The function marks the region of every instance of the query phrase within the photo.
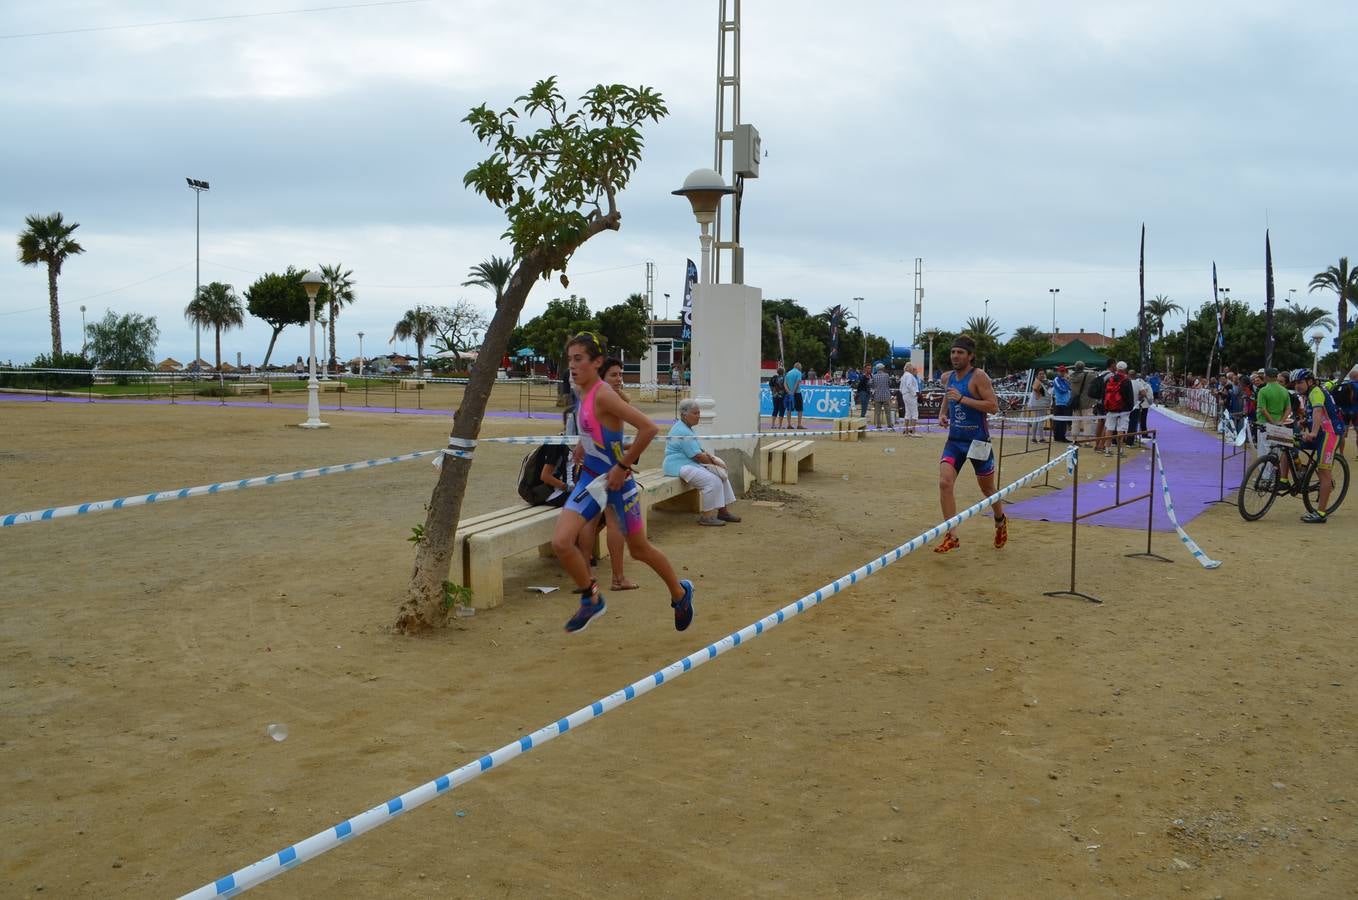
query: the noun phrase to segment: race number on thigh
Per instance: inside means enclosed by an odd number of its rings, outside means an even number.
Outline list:
[[[967,458],[975,460],[984,461],[989,459],[992,451],[992,444],[987,441],[973,440],[970,444],[967,454]]]

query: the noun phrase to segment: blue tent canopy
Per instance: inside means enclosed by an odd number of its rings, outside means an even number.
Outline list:
[[[530,347],[531,348],[522,348],[515,352],[515,356],[519,358],[533,357],[537,355],[534,349]]]

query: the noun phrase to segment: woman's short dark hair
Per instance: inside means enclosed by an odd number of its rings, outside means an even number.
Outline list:
[[[600,372],[601,376],[605,374],[614,367],[623,368],[623,364],[621,360],[615,357],[609,357],[605,359],[600,368]]]

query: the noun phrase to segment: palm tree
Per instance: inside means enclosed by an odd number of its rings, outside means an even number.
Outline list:
[[[987,316],[981,317],[972,317],[967,320],[962,331],[979,340],[983,336],[997,341],[1003,332],[998,327],[998,322]]]
[[[83,247],[71,238],[72,233],[79,227],[79,223],[65,223],[60,211],[47,216],[30,215],[25,218],[27,229],[18,236],[19,261],[24,265],[35,266],[42,264],[47,265],[53,365],[59,365],[59,358],[62,354],[57,280],[66,257],[85,252]]]
[[[396,325],[389,343],[393,343],[397,340],[414,340],[417,347],[417,377],[423,377],[423,352],[425,341],[438,333],[438,313],[434,309],[422,306],[418,306],[408,311]]]
[[[463,282],[463,286],[478,286],[494,291],[496,308],[498,308],[505,290],[513,273],[516,262],[513,258],[502,258],[492,255],[489,259],[469,269],[469,280]]]
[[[1154,299],[1146,304],[1146,325],[1156,330],[1158,339],[1163,339],[1165,317],[1174,312],[1182,312],[1183,308],[1176,303],[1172,302],[1168,296],[1157,294]]]
[[[233,328],[244,327],[244,308],[231,285],[218,282],[213,282],[200,287],[196,296],[185,309],[185,318],[190,324],[213,328],[215,333],[215,361],[220,380],[224,380],[222,373],[221,348],[221,332]]]
[[[1358,269],[1350,269],[1348,257],[1341,257],[1338,266],[1329,266],[1326,271],[1316,274],[1311,280],[1308,293],[1318,290],[1332,290],[1338,295],[1337,317],[1338,321],[1338,337],[1341,343],[1347,327],[1347,304],[1352,303],[1358,307]]]
[[[339,263],[332,266],[320,265],[320,271],[325,285],[329,293],[329,361],[337,359],[336,336],[336,321],[341,307],[355,302],[353,274],[352,270],[344,270]],[[328,360],[324,371],[329,372],[329,362]]]
[[[977,358],[979,362],[984,363],[989,360],[991,351],[995,350],[999,345],[999,339],[1002,333],[998,327],[998,323],[988,316],[969,318],[964,325],[963,332],[969,335],[977,342]]]
[[[1013,339],[1025,340],[1035,342],[1042,342],[1049,339],[1049,333],[1038,326],[1032,325],[1024,325],[1014,331]]]
[[[1321,328],[1327,330],[1333,330],[1336,326],[1335,319],[1322,308],[1313,306],[1307,307],[1287,301],[1286,307],[1275,314],[1278,320],[1295,326],[1305,335],[1307,330],[1313,328]]]

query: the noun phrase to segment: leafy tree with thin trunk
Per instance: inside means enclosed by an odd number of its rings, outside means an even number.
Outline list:
[[[155,317],[147,317],[134,313],[119,316],[112,311],[107,311],[102,321],[89,323],[88,329],[87,353],[91,362],[102,368],[118,371],[150,369],[159,332]],[[126,376],[118,376],[119,383],[126,383]]]
[[[272,333],[261,368],[267,368],[278,337],[287,325],[305,325],[308,321],[308,301],[305,289],[300,282],[307,270],[298,271],[290,265],[285,273],[267,273],[252,284],[245,292],[246,308],[250,314],[261,319],[270,325]],[[317,298],[318,307],[329,290],[323,286]]]
[[[489,259],[471,268],[468,273],[470,279],[463,282],[461,286],[475,286],[492,290],[495,295],[495,303],[497,310],[500,305],[505,289],[514,272],[515,260],[511,258],[504,258],[492,255]]]
[[[436,352],[448,352],[461,353],[473,349],[475,336],[486,328],[489,320],[481,309],[467,300],[459,300],[454,306],[435,307],[436,317],[433,339]]]
[[[1025,325],[1016,329],[1011,337],[1011,342],[1014,340],[1020,340],[1037,343],[1046,342],[1050,343],[1050,336],[1048,332],[1035,325]]]
[[[1310,282],[1308,293],[1318,290],[1327,290],[1334,291],[1338,297],[1337,313],[1338,337],[1341,343],[1347,328],[1348,313],[1347,308],[1350,303],[1358,307],[1358,268],[1350,269],[1348,257],[1341,257],[1338,266],[1330,266],[1323,272],[1316,274]]]
[[[635,361],[640,360],[649,347],[646,298],[642,294],[632,293],[623,302],[600,310],[595,317],[598,325],[598,331],[607,341],[608,355]]]
[[[586,299],[572,294],[566,299],[556,298],[549,301],[543,313],[524,323],[523,333],[536,355],[549,359],[558,370],[564,365],[565,353],[565,342],[572,336],[585,330],[600,331],[598,321],[591,313]]]
[[[221,331],[244,327],[244,309],[232,285],[216,282],[199,287],[198,294],[185,309],[185,318],[191,324],[204,328],[213,328],[215,336],[215,367],[219,374],[222,370],[221,347]]]
[[[565,271],[574,252],[594,236],[621,227],[617,199],[640,163],[643,144],[640,127],[646,121],[658,121],[668,113],[661,95],[645,87],[601,84],[587,91],[572,111],[553,77],[540,81],[505,110],[495,113],[483,103],[465,118],[478,140],[492,148],[489,157],[468,172],[463,182],[505,212],[508,225],[503,237],[510,242],[516,265],[483,341],[482,357],[499,360],[533,284],[558,272],[563,287],[569,287]],[[406,595],[397,617],[397,628],[413,633],[446,623],[446,598],[453,543],[471,464],[467,456],[446,456],[432,496]],[[495,366],[474,366],[449,439],[465,446],[477,438],[495,378]]]
[[[337,263],[333,265],[321,265],[319,269],[327,292],[329,296],[328,309],[329,354],[325,368],[328,373],[331,360],[337,360],[336,322],[341,307],[353,304],[355,300],[353,271],[343,269],[342,264]]]
[[[438,335],[440,312],[434,307],[418,306],[405,313],[401,320],[397,322],[389,343],[393,343],[397,340],[414,340],[417,348],[417,364],[416,377],[423,377],[424,344],[432,338]]]
[[[18,235],[18,259],[22,264],[30,266],[46,265],[48,278],[49,308],[53,359],[59,359],[62,355],[60,316],[57,281],[67,257],[85,252],[84,248],[71,237],[80,223],[65,223],[59,211],[47,216],[30,215],[25,218],[27,229]]]

